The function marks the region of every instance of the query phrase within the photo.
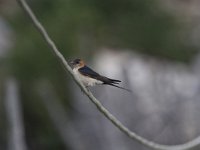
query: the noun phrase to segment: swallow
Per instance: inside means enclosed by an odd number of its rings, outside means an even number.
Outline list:
[[[75,59],[71,61],[70,62],[71,66],[72,64],[72,69],[74,73],[85,86],[88,87],[98,85],[108,85],[116,87],[130,92],[131,90],[121,87],[115,84],[118,84],[122,81],[114,79],[113,79],[103,76],[92,70],[92,69],[85,65],[84,61],[80,59]]]

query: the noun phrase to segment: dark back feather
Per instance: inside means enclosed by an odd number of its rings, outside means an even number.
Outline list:
[[[122,81],[119,80],[111,79],[104,76],[102,76],[94,71],[90,68],[86,66],[83,67],[77,70],[81,73],[81,74],[87,76],[101,81],[105,84],[112,84],[110,83],[115,84],[119,84],[117,83]]]

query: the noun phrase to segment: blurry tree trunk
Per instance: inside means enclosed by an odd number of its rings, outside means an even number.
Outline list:
[[[22,115],[21,102],[20,104],[19,96],[18,85],[15,79],[9,78],[6,82],[5,84],[6,88],[6,92],[5,105],[8,123],[8,150],[27,150],[27,149],[24,136],[24,129]]]
[[[38,91],[45,106],[48,112],[49,116],[61,138],[67,150],[68,149],[80,149],[84,150],[84,143],[82,143],[79,139],[79,135],[73,126],[75,126],[69,122],[72,122],[70,121],[66,111],[65,110],[65,109],[59,101],[59,99],[55,92],[54,91],[51,84],[48,82],[44,82],[36,89],[39,89],[39,91]]]

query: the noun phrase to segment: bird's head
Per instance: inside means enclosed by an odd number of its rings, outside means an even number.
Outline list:
[[[84,66],[85,64],[83,60],[79,59],[75,59],[71,61],[70,62],[71,66],[72,64],[72,68],[80,68]]]

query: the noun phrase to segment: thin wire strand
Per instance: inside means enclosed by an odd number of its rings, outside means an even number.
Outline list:
[[[160,150],[185,150],[196,147],[196,146],[200,144],[200,136],[190,141],[183,144],[177,145],[166,145],[158,144],[154,142],[148,140],[142,137],[131,131],[125,126],[114,116],[96,99],[90,91],[86,89],[86,88],[78,79],[73,73],[72,69],[70,67],[64,57],[60,52],[53,41],[51,39],[45,29],[42,25],[38,20],[28,5],[25,0],[17,0],[22,9],[23,9],[28,16],[29,17],[36,28],[38,30],[52,50],[55,54],[58,60],[62,61],[61,62],[64,66],[66,70],[70,73],[74,80],[84,93],[84,94],[88,96],[88,97],[91,101],[103,115],[115,125],[115,126],[129,137],[134,140],[135,140],[148,147],[153,149]]]

